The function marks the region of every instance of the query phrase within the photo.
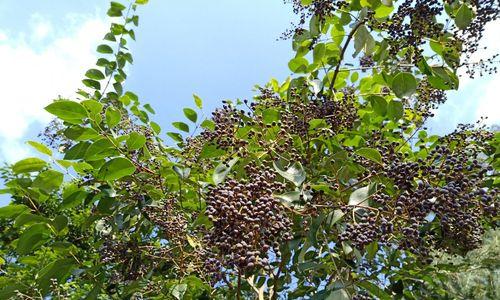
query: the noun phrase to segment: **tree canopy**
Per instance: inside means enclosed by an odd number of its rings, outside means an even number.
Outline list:
[[[294,76],[257,86],[254,99],[227,101],[206,117],[201,97],[193,95],[193,107],[184,108],[182,119],[171,124],[175,130],[167,133],[152,120],[155,110],[126,88],[126,67],[134,61],[127,45],[135,39],[134,29],[140,24],[136,10],[148,0],[135,0],[126,5],[112,1],[107,14],[115,18],[97,51],[100,56],[95,66],[86,72],[76,99],[58,99],[44,108],[56,118],[44,131],[42,140],[28,142],[41,156],[24,159],[1,169],[6,188],[0,191],[11,196],[11,204],[0,208],[0,299],[343,299],[498,298],[498,207],[500,136],[479,123],[460,126],[442,137],[426,130],[425,125],[435,109],[447,100],[446,91],[459,89],[461,69],[471,78],[496,71],[495,57],[473,62],[486,26],[500,16],[500,1],[473,0],[289,0],[300,21],[282,35],[292,43],[294,57],[287,63]]]

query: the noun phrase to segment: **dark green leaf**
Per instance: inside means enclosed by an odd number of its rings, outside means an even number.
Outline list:
[[[468,27],[472,21],[473,17],[473,12],[469,6],[465,3],[463,3],[458,10],[455,17],[455,23],[459,29],[464,29]]]
[[[408,97],[414,94],[416,90],[417,86],[417,82],[415,78],[411,73],[405,72],[401,72],[394,76],[392,83],[392,89],[394,92],[399,98]]]
[[[376,113],[381,116],[385,116],[385,115],[387,111],[387,102],[384,97],[378,96],[371,96],[367,98],[369,100],[374,111]]]
[[[104,44],[102,44],[97,47],[97,52],[105,54],[111,54],[113,53],[113,49],[108,45]]]
[[[0,208],[0,219],[11,219],[23,213],[31,211],[30,210],[27,206],[20,204],[10,204]]]
[[[24,231],[21,235],[17,243],[16,252],[21,255],[25,255],[31,252],[39,247],[44,243],[50,238],[50,230],[47,224],[41,223],[36,223]]]
[[[112,159],[104,164],[100,169],[98,176],[99,179],[104,180],[116,180],[134,173],[136,169],[133,163],[129,160],[125,158],[121,157],[116,158]]]
[[[399,101],[390,101],[387,107],[387,115],[392,119],[395,121],[396,121],[403,117],[404,113],[404,109],[403,104]]]
[[[89,69],[85,74],[85,76],[91,79],[96,80],[101,80],[105,78],[105,76],[100,70],[94,69]]]
[[[173,122],[172,125],[176,128],[182,131],[190,133],[189,132],[190,130],[188,125],[182,122]]]
[[[371,148],[361,148],[356,151],[356,154],[364,157],[380,164],[382,163],[382,157],[378,150]]]
[[[62,183],[64,178],[63,174],[57,171],[53,170],[46,170],[48,171],[41,172],[35,179],[32,186],[35,188],[39,188],[39,189],[49,193],[59,188]]]

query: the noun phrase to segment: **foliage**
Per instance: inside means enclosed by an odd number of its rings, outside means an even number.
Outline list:
[[[295,54],[288,65],[295,75],[280,83],[274,79],[258,89],[254,101],[226,101],[206,119],[201,98],[194,94],[194,108],[184,108],[185,120],[172,123],[174,131],[165,133],[150,117],[156,113],[134,93],[124,90],[125,66],[134,62],[126,44],[135,39],[134,26],[138,26],[137,5],[148,2],[137,0],[128,7],[113,1],[107,15],[123,19],[123,23],[112,23],[104,43],[96,49],[103,56],[86,73],[79,99],[58,99],[45,108],[58,119],[44,133],[44,143],[29,142],[44,158],[26,158],[3,170],[6,188],[1,192],[11,195],[12,203],[0,209],[0,298],[101,299],[242,299],[343,299],[449,297],[459,294],[440,276],[451,266],[445,261],[433,262],[433,253],[464,255],[480,246],[484,229],[496,228],[498,220],[499,150],[500,135],[477,125],[462,125],[447,136],[430,135],[423,127],[435,107],[447,100],[445,91],[459,88],[458,69],[495,70],[468,60],[476,50],[485,25],[499,17],[498,1],[397,1],[363,0],[341,1],[311,0],[291,1],[301,20],[299,26],[289,32]],[[175,143],[169,146],[163,139],[166,135]],[[358,57],[360,66],[352,65]]]
[[[438,253],[438,256],[433,263],[440,269],[436,278],[432,284],[427,289],[432,293],[431,297],[440,297],[439,293],[444,294],[448,294],[451,298],[464,299],[497,299],[500,295],[500,288],[498,285],[500,273],[500,231],[498,229],[487,231],[484,237],[483,245],[479,248],[469,252],[465,257],[453,256],[446,253]],[[439,267],[442,265],[446,266],[446,268]]]

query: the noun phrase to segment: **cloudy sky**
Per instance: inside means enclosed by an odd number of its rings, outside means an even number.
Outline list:
[[[273,76],[281,80],[290,74],[286,64],[292,54],[288,41],[276,41],[282,31],[288,28],[291,18],[290,7],[285,7],[282,0],[227,0],[209,1],[201,0],[169,1],[152,0],[149,5],[140,9],[141,23],[136,33],[138,40],[132,47],[135,63],[130,70],[130,78],[125,87],[137,93],[147,102],[151,103],[158,113],[157,121],[165,126],[180,116],[183,107],[192,105],[192,93],[196,93],[204,99],[207,113],[224,99],[247,98],[252,96],[252,86],[257,83],[264,83]],[[29,139],[34,139],[51,118],[42,108],[58,96],[71,97],[80,84],[84,71],[94,65],[96,58],[95,47],[101,40],[109,25],[106,15],[107,0],[0,0],[0,80],[2,88],[0,96],[0,161],[12,162],[32,154],[24,142]],[[441,133],[449,131],[459,122],[474,122],[481,116],[489,116],[488,123],[500,123],[500,107],[497,95],[497,87],[500,82],[500,75],[492,75],[476,81],[464,80],[459,92],[449,93],[450,100],[438,111],[435,119],[429,123],[429,129]],[[500,26],[498,22],[487,30],[486,45],[490,46],[489,53],[499,51],[498,34]]]

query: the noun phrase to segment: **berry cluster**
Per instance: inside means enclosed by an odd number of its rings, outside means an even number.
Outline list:
[[[348,241],[355,247],[359,249],[363,249],[364,247],[380,237],[381,231],[380,227],[377,223],[377,214],[373,210],[368,213],[364,213],[360,216],[358,221],[353,224],[347,224],[344,232],[340,233],[338,238],[340,242],[344,242]],[[348,208],[346,207],[344,209],[347,213]]]
[[[169,243],[178,244],[185,240],[187,229],[187,221],[183,214],[178,211],[174,209],[175,199],[170,199],[165,201],[164,205],[160,208],[152,206],[148,206],[143,209],[148,215],[150,220],[158,226],[161,231],[162,236],[167,239]]]
[[[396,13],[392,14],[389,20],[380,22],[373,18],[369,26],[375,29],[387,31],[388,36],[389,50],[392,55],[396,55],[401,49],[407,48],[412,50],[407,52],[407,60],[416,62],[420,59],[422,50],[418,48],[425,43],[427,38],[438,38],[442,32],[442,26],[436,21],[436,17],[440,15],[444,8],[440,0],[404,0],[398,7]]]
[[[415,111],[425,119],[433,116],[432,111],[437,108],[441,104],[445,103],[447,99],[446,93],[442,90],[433,88],[428,81],[428,80],[424,79],[419,82],[417,89],[416,98],[412,106]]]
[[[461,45],[465,63],[471,60],[473,54],[477,52],[480,48],[480,42],[483,37],[487,24],[497,19],[500,15],[500,1],[496,0],[478,0],[474,1],[470,1],[470,5],[471,5],[475,15],[470,24],[465,29],[461,30],[456,29],[454,32],[454,36],[456,40],[461,41]],[[469,76],[474,77],[475,75],[475,65],[472,65],[466,69]],[[485,60],[479,65],[480,69],[483,69],[488,65],[494,62]],[[494,67],[488,70],[496,70]]]
[[[206,198],[206,214],[213,223],[213,228],[205,235],[205,243],[210,246],[208,253],[207,268],[213,269],[216,281],[221,278],[223,272],[234,269],[243,272],[249,271],[258,266],[263,267],[269,266],[269,251],[273,251],[275,257],[280,257],[279,244],[291,238],[290,230],[291,222],[288,218],[280,201],[273,197],[273,193],[278,193],[283,190],[284,185],[276,181],[274,172],[269,169],[250,165],[246,166],[247,179],[236,180],[232,179],[212,188]]]
[[[360,67],[361,67],[363,72],[366,72],[366,70],[371,68],[376,65],[372,55],[365,55],[361,57],[360,56],[359,63]]]
[[[293,8],[293,12],[299,16],[299,20],[298,24],[293,26],[293,28],[284,32],[281,37],[283,39],[287,39],[291,37],[295,34],[300,34],[303,30],[302,28],[308,19],[313,15],[319,18],[320,21],[322,21],[329,17],[338,10],[348,6],[348,1],[342,0],[313,0],[311,4],[306,6],[303,5],[301,0],[284,0],[284,3],[291,3]]]

